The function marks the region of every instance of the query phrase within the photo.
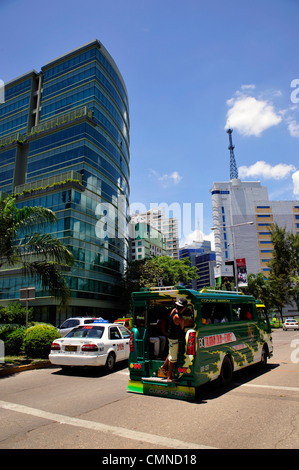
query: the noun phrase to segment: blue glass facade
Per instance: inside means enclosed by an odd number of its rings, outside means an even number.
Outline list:
[[[123,273],[128,254],[128,241],[126,236],[127,212],[129,201],[129,121],[128,98],[124,82],[113,60],[99,41],[94,41],[44,66],[39,74],[35,72],[7,84],[4,104],[0,108],[0,192],[22,194],[17,197],[17,205],[39,205],[53,209],[58,217],[58,225],[46,228],[63,240],[76,257],[75,265],[66,277],[72,292],[72,298],[68,312],[57,318],[55,299],[49,299],[47,292],[36,286],[38,298],[35,302],[36,319],[59,322],[67,316],[90,313],[108,317],[111,312],[117,313],[120,307],[118,301],[120,280]],[[19,288],[29,283],[19,276],[0,276],[0,300],[19,298]],[[16,125],[9,127],[11,113],[15,114]],[[106,204],[114,210],[104,211]]]
[[[33,71],[21,77],[16,81],[6,84],[5,91],[5,103],[1,104],[0,109],[0,139],[14,133],[26,133],[30,128],[31,122],[30,107],[34,105],[34,92],[36,89],[36,72]]]

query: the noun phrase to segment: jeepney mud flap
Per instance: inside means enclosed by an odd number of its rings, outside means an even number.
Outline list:
[[[169,383],[165,379],[148,377],[150,378],[143,378],[139,381],[129,380],[127,391],[129,392],[138,393],[146,395],[157,396],[165,398],[171,398],[188,401],[195,401],[195,387],[187,386],[183,386],[174,381]]]

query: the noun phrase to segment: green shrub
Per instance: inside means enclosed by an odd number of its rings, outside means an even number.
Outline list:
[[[17,301],[13,301],[15,302],[10,302],[7,306],[3,307],[0,308],[0,323],[14,323],[22,325],[25,325],[26,321],[26,307],[22,305]],[[28,309],[28,320],[29,322],[32,318],[33,314],[33,309],[32,307]]]
[[[15,329],[7,335],[7,337],[5,343],[5,354],[8,355],[20,355],[22,350],[23,342],[26,329],[23,327],[24,328],[19,328]]]
[[[4,341],[5,342],[10,334],[15,330],[20,328],[21,326],[22,325],[10,324],[0,324],[0,340]]]
[[[55,327],[51,325],[45,324],[40,324],[27,329],[25,333],[23,345],[26,356],[32,358],[48,358],[48,355],[50,352],[51,345],[54,340],[61,337],[59,333]]]

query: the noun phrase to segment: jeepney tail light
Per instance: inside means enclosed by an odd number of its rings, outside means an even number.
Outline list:
[[[131,331],[130,338],[129,342],[130,352],[134,352],[134,335],[133,331]]]
[[[187,345],[187,355],[195,355],[195,343],[196,333],[194,332],[189,332],[188,340]]]
[[[55,342],[53,342],[51,346],[51,350],[60,350],[61,348],[59,343]]]

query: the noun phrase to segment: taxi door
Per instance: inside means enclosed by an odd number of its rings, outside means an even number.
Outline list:
[[[108,336],[110,344],[113,348],[116,354],[117,360],[121,361],[125,359],[126,357],[125,348],[125,344],[126,340],[122,338],[121,334],[117,326],[110,326],[109,329]]]
[[[127,359],[129,358],[130,350],[129,342],[130,340],[130,331],[125,327],[121,325],[118,325],[118,327],[121,332],[122,336],[124,340],[125,347],[124,351],[124,358]]]

